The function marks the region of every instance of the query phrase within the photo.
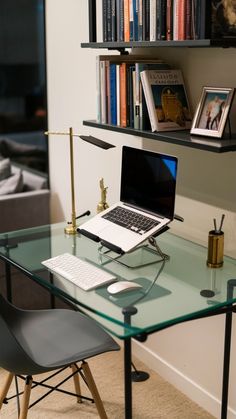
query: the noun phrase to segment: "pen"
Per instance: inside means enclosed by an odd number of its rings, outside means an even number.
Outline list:
[[[220,233],[222,230],[223,223],[225,216],[225,214],[223,214],[221,218],[221,221],[219,231]]]
[[[214,226],[215,234],[217,232],[216,221],[215,217],[213,220],[214,224]]]

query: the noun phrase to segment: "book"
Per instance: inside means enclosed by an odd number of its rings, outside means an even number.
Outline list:
[[[166,38],[166,24],[167,14],[166,16],[167,8],[167,0],[157,0],[156,3],[156,39],[159,40],[165,40]]]
[[[166,131],[190,129],[192,119],[189,105],[187,95],[184,84],[183,76],[181,70],[177,69],[169,69],[165,70],[145,70],[141,72],[141,79],[146,102],[151,125],[152,131]]]
[[[124,0],[116,0],[116,12],[117,30],[117,41],[124,41]]]
[[[111,38],[112,42],[115,42],[117,39],[117,29],[116,12],[116,0],[111,0]]]
[[[139,6],[138,0],[133,0],[133,39],[134,41],[138,41],[138,4]]]
[[[141,62],[137,61],[135,64],[135,75],[136,79],[135,100],[136,109],[135,114],[136,115],[134,128],[142,130],[150,130],[150,121],[147,109],[141,81],[141,71],[148,70],[165,69],[170,67],[162,61],[158,59],[154,60],[150,60]]]
[[[111,118],[110,116],[111,124],[116,125],[117,125],[117,92],[116,85],[117,81],[116,80],[117,74],[116,69],[116,65],[115,63],[111,63],[110,66],[110,112]]]
[[[99,95],[100,93],[100,98],[98,98],[98,101],[100,101],[100,111],[101,115],[99,119],[101,122],[101,123],[105,124],[107,121],[107,117],[106,98],[106,71],[105,60],[101,60],[100,63],[100,81],[99,79],[100,85],[100,91],[98,87],[98,89]]]
[[[120,125],[123,127],[127,127],[127,118],[128,120],[127,111],[127,63],[123,62],[120,65]]]
[[[107,0],[102,0],[102,20],[103,36],[103,42],[106,42],[108,40],[107,31]]]
[[[157,26],[157,0],[150,0],[150,41],[154,41],[156,40]]]
[[[147,41],[150,40],[150,0],[142,0],[143,12],[143,37],[142,39]]]
[[[173,4],[174,0],[167,0],[166,5],[166,39],[168,40],[172,40],[173,38]]]
[[[130,9],[129,11],[130,5],[130,0],[124,0],[124,40],[125,42],[129,42],[130,40]]]
[[[213,12],[212,11],[212,1],[210,0],[192,0],[191,15],[192,13],[192,27],[193,39],[201,39],[210,38],[211,36],[211,29],[215,26],[212,22],[213,17],[212,16]],[[212,37],[214,37],[214,34],[212,34]],[[214,32],[213,28],[212,31]]]

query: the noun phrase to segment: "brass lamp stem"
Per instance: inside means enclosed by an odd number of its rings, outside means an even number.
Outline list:
[[[67,135],[69,134],[70,146],[70,167],[71,187],[71,211],[72,209],[71,218],[71,222],[66,226],[64,230],[66,234],[71,234],[69,235],[76,234],[77,232],[76,218],[75,203],[75,198],[74,177],[74,163],[73,142],[73,138],[74,136],[78,136],[77,134],[73,134],[73,130],[70,126],[69,131],[69,133],[67,132],[45,132],[46,135],[51,135],[49,134],[56,135]]]
[[[66,227],[65,228],[65,233],[70,234],[76,234],[77,232],[76,220],[75,201],[75,197],[74,178],[74,162],[73,143],[73,130],[70,126],[69,130],[70,148],[70,160],[71,180],[71,206],[72,211],[71,216],[71,224]]]

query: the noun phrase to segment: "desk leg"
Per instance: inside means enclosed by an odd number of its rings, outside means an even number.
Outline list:
[[[231,341],[232,329],[232,318],[233,306],[231,306],[231,311],[227,313],[226,312],[225,329],[224,352],[223,376],[222,391],[222,398],[221,415],[221,419],[227,419],[228,397],[229,378],[230,362]],[[230,279],[227,284],[227,300],[232,300],[233,296],[234,287],[236,287],[236,279]]]
[[[132,419],[132,379],[131,375],[132,371],[132,355],[131,338],[127,337],[124,342],[124,374],[125,396],[125,419]],[[124,316],[124,322],[128,325],[132,324],[131,323],[131,316],[137,313],[137,309],[134,307],[130,306],[130,307],[123,308],[122,312]]]
[[[5,264],[5,268],[6,284],[6,292],[7,300],[11,302],[12,302],[12,294],[11,277],[11,266],[6,261]]]
[[[132,370],[131,357],[132,350],[131,349],[131,338],[126,338],[124,344],[124,375],[125,395],[125,419],[132,419],[132,389],[131,370]]]
[[[232,312],[228,312],[230,313],[226,313],[225,328],[224,352],[223,378],[222,389],[222,396],[221,415],[221,419],[227,419],[228,396],[229,377],[230,359],[231,338],[232,326]]]

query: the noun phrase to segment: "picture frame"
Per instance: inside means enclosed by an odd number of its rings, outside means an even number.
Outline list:
[[[203,87],[200,100],[198,105],[194,116],[190,133],[191,134],[221,138],[223,135],[226,123],[228,117],[234,94],[234,88],[205,87]]]

